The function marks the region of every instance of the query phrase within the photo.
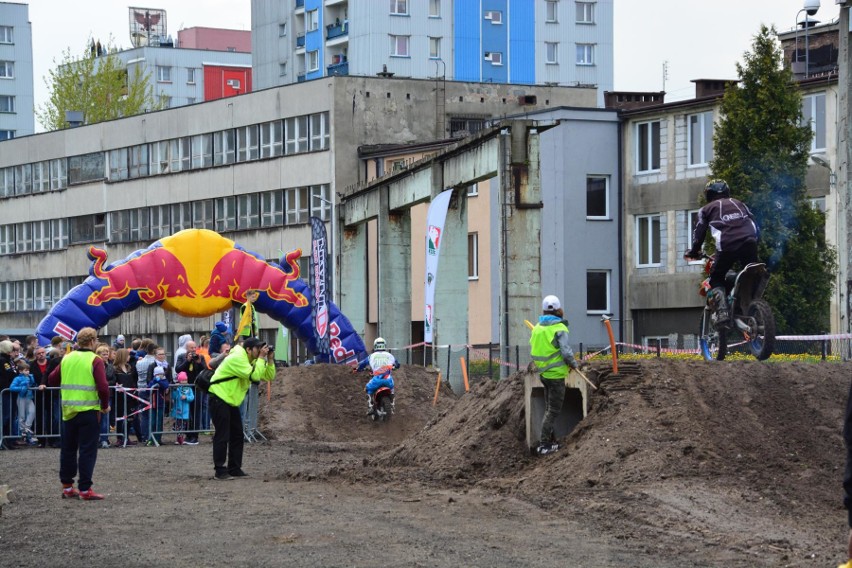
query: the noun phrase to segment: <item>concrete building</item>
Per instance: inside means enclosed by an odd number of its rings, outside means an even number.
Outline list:
[[[457,116],[485,118],[553,107],[592,107],[595,102],[595,89],[446,82],[439,90],[435,81],[357,77],[333,77],[199,104],[12,140],[0,152],[0,203],[8,221],[0,225],[0,330],[33,330],[48,309],[89,272],[86,249],[93,244],[106,247],[111,262],[185,227],[212,228],[267,258],[278,259],[281,251],[310,250],[309,216],[315,215],[331,222],[338,194],[368,178],[356,151],[359,145],[433,140],[446,122]],[[178,333],[210,330],[212,321],[195,322],[158,309],[142,309],[122,315],[109,324],[106,334],[147,334],[170,346]],[[340,294],[341,279],[333,286],[338,304],[360,331],[366,326],[365,296]],[[339,238],[333,249],[340,265],[342,232],[329,228]],[[267,335],[277,328],[274,321],[263,317],[261,326]]]
[[[485,3],[456,0],[395,0],[391,2],[358,2],[346,0],[252,0],[253,66],[257,88],[263,88],[332,75],[371,76],[383,71],[401,77],[424,78],[444,77],[449,80],[519,84],[592,85],[598,87],[598,106],[603,106],[603,92],[611,90],[613,83],[613,0],[567,2],[563,1],[493,0]]]
[[[203,27],[192,27],[182,29],[178,31],[177,47],[187,49],[200,49],[216,51],[223,51],[245,53],[251,53],[251,31]]]
[[[34,130],[34,93],[33,70],[32,29],[29,20],[27,4],[6,2],[0,2],[0,141],[33,134]]]

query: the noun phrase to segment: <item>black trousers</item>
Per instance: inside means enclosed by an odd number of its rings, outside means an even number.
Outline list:
[[[73,484],[75,477],[79,471],[78,489],[83,492],[90,489],[93,483],[92,478],[97,456],[100,434],[100,425],[99,412],[95,410],[89,410],[79,413],[69,420],[63,421],[61,433],[60,468],[60,479],[63,484]]]
[[[744,266],[750,263],[755,263],[759,262],[757,254],[757,241],[748,241],[740,247],[734,250],[726,251],[718,251],[715,256],[715,262],[710,277],[710,284],[711,288],[721,287],[725,285],[725,277],[728,271],[733,267],[735,263],[739,262]]]
[[[209,410],[215,429],[213,440],[213,459],[216,475],[241,470],[244,444],[242,421],[239,407],[231,406],[210,392],[209,397]]]

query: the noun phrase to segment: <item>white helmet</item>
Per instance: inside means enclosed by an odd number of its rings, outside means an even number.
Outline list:
[[[387,349],[385,340],[381,337],[379,337],[374,340],[373,346],[373,350],[376,351],[385,350]]]
[[[561,304],[559,299],[554,295],[548,295],[543,299],[542,304],[542,311],[553,311],[561,309]]]

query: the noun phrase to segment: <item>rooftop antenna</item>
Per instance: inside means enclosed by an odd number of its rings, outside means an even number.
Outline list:
[[[662,64],[662,91],[665,92],[666,88],[666,81],[668,78],[668,61],[664,61]]]

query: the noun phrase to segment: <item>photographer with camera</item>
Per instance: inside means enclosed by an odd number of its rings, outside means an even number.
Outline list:
[[[184,345],[185,352],[177,356],[175,371],[178,373],[185,372],[187,376],[187,385],[193,385],[194,390],[195,381],[198,374],[207,367],[206,361],[197,351],[196,343],[191,340],[187,340]],[[187,437],[185,441],[185,445],[198,445],[198,434],[202,427],[202,411],[205,393],[201,392],[194,392],[195,396],[189,403],[189,413],[190,417],[188,427]]]

